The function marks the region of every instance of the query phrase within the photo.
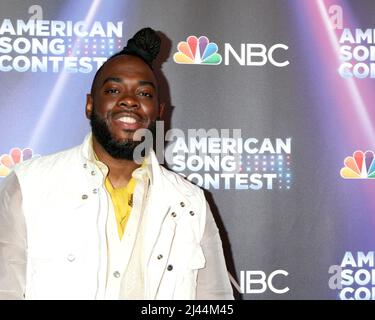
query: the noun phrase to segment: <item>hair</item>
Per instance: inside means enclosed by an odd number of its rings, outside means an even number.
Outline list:
[[[135,56],[139,58],[144,62],[153,70],[152,63],[155,59],[159,53],[160,49],[161,39],[152,28],[148,27],[140,30],[130,39],[128,41],[126,46],[120,51],[108,58],[106,62],[99,68],[94,77],[91,88],[91,94],[95,93],[94,92],[94,85],[102,69],[106,63],[110,61],[114,58],[118,56],[124,55],[128,55]]]

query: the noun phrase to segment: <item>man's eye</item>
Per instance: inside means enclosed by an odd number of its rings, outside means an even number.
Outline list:
[[[120,92],[118,89],[112,89],[114,88],[110,89],[106,89],[105,92],[106,93],[112,94],[116,94]]]
[[[147,92],[140,92],[139,95],[142,96],[148,97],[151,98],[153,97],[153,95]]]

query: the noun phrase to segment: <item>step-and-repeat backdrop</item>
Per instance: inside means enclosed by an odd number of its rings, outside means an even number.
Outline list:
[[[37,155],[45,155],[80,144],[90,128],[84,114],[85,100],[95,72],[106,59],[125,45],[128,38],[141,28],[149,26],[159,31],[163,39],[159,76],[163,99],[169,107],[164,132],[169,138],[165,145],[172,155],[166,165],[205,189],[222,236],[228,268],[237,299],[375,299],[374,249],[375,245],[375,160],[375,113],[373,105],[375,100],[375,3],[371,0],[238,0],[234,1],[148,0],[1,0],[0,5],[0,175],[4,178],[15,164]]]

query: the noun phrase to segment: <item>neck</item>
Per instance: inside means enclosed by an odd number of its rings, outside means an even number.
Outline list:
[[[122,159],[117,159],[112,157],[99,143],[93,135],[93,148],[95,153],[99,160],[105,164],[109,169],[108,177],[113,187],[116,188],[123,187],[127,185],[131,178],[132,172],[141,165],[136,163],[132,160]]]

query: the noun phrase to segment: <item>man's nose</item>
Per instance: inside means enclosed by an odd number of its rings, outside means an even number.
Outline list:
[[[126,93],[119,101],[119,106],[123,108],[130,109],[138,108],[139,106],[139,104],[137,100],[133,95],[127,94]]]

